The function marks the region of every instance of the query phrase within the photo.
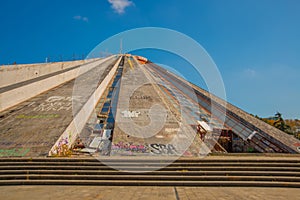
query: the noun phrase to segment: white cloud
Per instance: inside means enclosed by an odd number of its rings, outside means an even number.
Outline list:
[[[83,17],[82,20],[86,22],[88,22],[88,18],[87,17]]]
[[[111,6],[114,10],[115,12],[119,14],[123,14],[125,12],[125,8],[133,5],[133,2],[128,0],[108,0],[108,1],[111,5]]]
[[[88,17],[84,17],[79,15],[75,16],[74,15],[73,19],[82,21],[87,22],[89,21]]]
[[[248,77],[253,78],[257,76],[257,71],[253,69],[249,68],[245,69],[247,70],[244,70],[245,75]]]

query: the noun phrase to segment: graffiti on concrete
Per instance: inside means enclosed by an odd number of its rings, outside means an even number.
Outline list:
[[[296,143],[292,144],[296,147],[300,147],[300,142],[298,142]]]
[[[57,96],[52,96],[50,97],[45,101],[50,103],[52,102],[56,102],[65,101],[71,102],[72,101],[72,97]]]
[[[130,99],[134,99],[143,100],[148,100],[152,98],[149,96],[131,96]]]
[[[176,149],[175,148],[172,144],[150,144],[151,149],[151,153],[155,154],[172,155],[176,155],[177,153]]]
[[[18,119],[42,119],[57,118],[61,116],[57,114],[53,114],[37,115],[26,115],[22,114],[15,117]]]
[[[45,100],[45,102],[38,104],[37,102],[33,102],[28,105],[29,107],[33,107],[33,111],[68,111],[72,109],[72,101],[75,99],[76,101],[76,97],[71,97],[57,96],[51,96]]]
[[[131,111],[125,110],[127,111],[123,111],[121,112],[123,117],[128,118],[135,118],[139,117],[139,116],[141,113],[137,111]]]
[[[22,157],[26,155],[30,150],[30,148],[13,148],[11,149],[0,149],[0,157]]]
[[[144,153],[149,152],[147,146],[143,145],[135,145],[132,143],[128,143],[120,142],[116,144],[113,144],[112,146],[112,150],[116,150],[116,151],[120,150],[121,152],[121,150],[126,151],[137,152]]]
[[[178,153],[174,146],[171,144],[136,144],[123,142],[119,142],[112,145],[112,151],[115,153],[124,153],[129,154],[140,153],[154,155],[177,155]]]
[[[183,156],[188,157],[194,156],[191,152],[187,150],[187,152],[186,150],[183,154]],[[197,154],[194,155],[197,156]]]
[[[293,145],[296,147],[299,152],[300,152],[300,143],[294,143]]]
[[[66,138],[61,138],[58,143],[55,147],[53,151],[51,151],[51,155],[54,156],[69,156],[73,153],[72,152],[69,148],[68,146],[69,142],[69,137],[64,137]]]

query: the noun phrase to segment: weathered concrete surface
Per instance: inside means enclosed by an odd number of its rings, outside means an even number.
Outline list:
[[[174,93],[185,93],[184,89],[174,87],[173,92],[168,91],[166,82],[173,77],[179,79],[179,86],[188,82],[171,74],[162,79],[158,74],[149,69],[150,65],[139,65],[133,60],[127,59],[125,63],[118,103],[111,155],[164,155],[175,155],[182,154],[190,156],[209,153],[209,148],[197,137],[191,125],[195,125],[200,113],[194,111],[202,106],[198,103],[204,99],[196,99],[196,103],[190,104],[188,99],[181,98],[183,104],[187,103],[185,111],[180,109],[180,102],[174,98]],[[78,107],[69,108],[74,99],[71,98],[72,92],[70,88],[74,89],[74,82],[65,84],[7,110],[0,113],[0,139],[4,138],[0,143],[0,150],[4,150],[4,154],[19,155],[27,155],[30,146],[30,152],[34,152],[32,155],[45,155],[45,150],[34,150],[41,140],[41,146],[50,145],[62,141],[69,146],[74,140],[76,134],[72,134],[75,130],[75,126],[65,131],[72,120],[72,116],[80,111],[85,104],[86,106],[81,113],[80,119],[87,118],[90,114],[90,110],[94,109],[94,102],[86,104],[92,94],[101,82],[95,82],[94,77],[99,78],[98,69],[104,70],[100,79],[103,80],[110,70],[97,68],[95,63],[83,69],[80,73],[88,72],[84,76],[80,76],[75,82],[82,86],[80,91],[75,94]],[[250,124],[254,131],[259,128],[259,132],[267,137],[267,141],[257,141],[265,144],[266,152],[270,152],[268,142],[276,140],[278,143],[282,143],[294,153],[300,145],[299,141],[270,126],[229,104],[225,111],[228,119],[238,118],[246,121],[237,121],[242,128],[241,132],[246,131],[245,122]],[[226,102],[195,86],[191,86],[196,90],[222,106],[226,105]],[[32,93],[31,89],[24,93],[14,92],[21,97],[28,93]],[[56,140],[65,130],[64,140]],[[32,86],[37,83],[30,83],[34,91],[41,86]],[[91,128],[95,127],[95,121],[85,127]],[[245,142],[247,136],[237,132]],[[80,127],[84,125],[86,120],[79,120]],[[5,98],[13,99],[12,95],[5,95]],[[53,76],[38,81],[45,81],[49,78],[57,78]],[[102,87],[102,94],[107,88]],[[235,126],[226,127],[234,130]],[[102,105],[98,104],[97,109],[100,109]],[[21,141],[23,136],[26,142]],[[47,85],[47,81],[42,84]],[[189,146],[189,150],[184,148]],[[44,153],[37,154],[39,151]]]
[[[201,94],[197,97],[203,96],[206,98],[204,99],[199,98],[198,101],[201,107],[201,102],[208,100],[210,106],[213,105],[220,110],[221,113],[225,116],[224,121],[225,122],[224,127],[232,130],[240,137],[245,141],[255,130],[257,133],[251,141],[251,145],[253,145],[261,152],[267,152],[272,153],[276,152],[295,153],[300,153],[300,141],[292,136],[287,134],[272,126],[254,117],[242,110],[204,90],[201,88],[190,83],[178,76],[170,73],[163,69],[159,73],[164,73],[171,78],[172,76],[180,82],[186,83],[192,86],[195,90]],[[158,69],[155,64],[150,64],[149,67]],[[235,122],[233,127],[232,122]],[[231,124],[228,123],[231,122]]]
[[[75,80],[72,80],[55,88],[50,90],[2,112],[0,112],[0,142],[1,156],[46,156],[51,148],[73,119],[72,101],[73,89]],[[115,57],[103,64],[99,64],[91,70],[78,77],[82,83],[90,85],[86,91],[86,95],[92,94],[98,85],[93,85],[88,81],[94,76],[99,76],[103,79],[108,71],[105,70],[110,67],[111,68],[115,61]],[[80,102],[86,100],[79,97],[73,97],[78,98]],[[79,112],[75,110],[74,113]]]
[[[55,72],[70,68],[79,65],[86,63],[86,60],[80,60],[78,61],[60,62],[50,63],[28,64],[9,65],[3,66],[0,67],[0,88],[21,82],[35,78]]]
[[[99,61],[92,61],[83,66],[79,65],[68,69],[72,70],[61,70],[61,72],[49,74],[49,75],[42,76],[33,81],[28,80],[24,82],[19,82],[18,87],[14,87],[14,85],[5,87],[0,94],[0,112],[6,109],[24,101],[41,93],[57,86],[68,81],[73,79],[82,74],[96,67],[99,63],[111,58],[113,58],[109,57]]]
[[[63,200],[67,199],[80,200],[92,200],[96,199],[103,200],[111,200],[120,199],[120,197],[125,200],[141,200],[139,199],[148,200],[158,199],[165,200],[196,200],[207,199],[216,200],[220,199],[227,200],[233,200],[237,199],[242,200],[261,200],[274,199],[283,200],[290,199],[292,200],[299,199],[300,191],[299,189],[289,188],[250,188],[228,187],[134,187],[126,186],[128,187],[88,186],[11,186],[3,187],[0,188],[0,194],[2,198],[7,200],[24,199],[38,200],[43,199]]]
[[[118,67],[119,63],[122,58],[121,56],[116,63],[114,65],[109,71],[103,79],[99,79],[102,81],[99,85],[95,90],[92,95],[88,94],[87,97],[90,96],[86,102],[78,112],[75,112],[76,114],[74,118],[66,129],[57,141],[53,146],[49,152],[49,155],[52,156],[53,154],[57,154],[57,149],[59,149],[62,142],[63,141],[68,141],[66,145],[67,145],[69,149],[74,143],[78,136],[80,134],[84,127],[87,121],[94,110],[95,107],[100,98],[103,94],[107,87],[109,83],[112,79]],[[91,86],[91,84],[86,83],[85,82],[86,86]],[[100,74],[104,74],[103,72]],[[83,89],[79,89],[80,91]],[[92,80],[92,78],[89,79]],[[87,91],[86,89],[85,92]]]
[[[181,115],[180,110],[176,110],[172,103],[153,78],[145,69],[145,65],[140,65],[136,62],[129,60],[125,62],[124,71],[121,81],[119,99],[117,107],[116,122],[113,137],[113,141],[111,155],[137,155],[142,156],[146,155],[155,156],[176,156],[180,155],[193,156],[198,156],[201,154],[206,154],[210,151],[203,144],[190,125]]]
[[[292,153],[300,153],[300,140],[296,139],[294,136],[286,134],[286,133],[266,123],[261,120],[256,118],[248,113],[237,107],[209,93],[201,88],[194,85],[194,88],[204,94],[211,97],[212,99],[221,105],[226,105],[226,109],[231,112],[235,114],[239,118],[247,122],[253,126],[258,128],[261,135],[265,137],[271,139],[268,141],[275,141],[279,143],[277,144],[282,144],[284,145],[292,151],[295,151]],[[268,149],[264,149],[266,153],[267,152],[271,152],[272,151],[268,151]]]

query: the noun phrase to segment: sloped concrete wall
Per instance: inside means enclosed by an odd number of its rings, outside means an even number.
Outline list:
[[[0,94],[0,112],[33,97],[39,94],[55,87],[66,82],[71,80],[84,73],[92,69],[101,63],[106,61],[112,58],[113,56],[107,58],[87,64],[83,67],[76,68],[58,75],[54,76],[38,81],[34,82],[30,84],[19,87]]]
[[[35,78],[55,72],[72,67],[82,64],[83,64],[87,61],[84,60],[78,60],[80,61],[60,62],[52,63],[30,64],[13,65],[1,66],[0,69],[0,87],[3,87],[11,85],[17,83]]]

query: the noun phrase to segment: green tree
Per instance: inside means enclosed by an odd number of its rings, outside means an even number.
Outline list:
[[[275,115],[275,122],[273,123],[273,127],[274,126],[279,129],[289,134],[293,134],[291,132],[291,127],[284,122],[286,121],[282,118],[282,114],[278,112]]]

